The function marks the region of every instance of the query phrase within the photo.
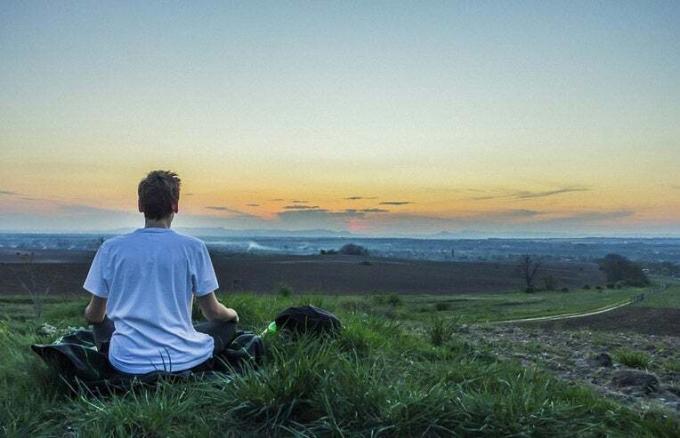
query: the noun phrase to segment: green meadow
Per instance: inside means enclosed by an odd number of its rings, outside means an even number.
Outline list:
[[[310,303],[335,312],[345,326],[339,337],[290,339],[280,333],[266,337],[267,354],[262,367],[241,374],[179,383],[163,382],[150,387],[140,387],[123,394],[100,396],[71,390],[30,351],[29,344],[51,342],[55,336],[39,335],[39,328],[46,322],[63,331],[83,324],[81,313],[85,300],[50,298],[40,319],[34,317],[30,301],[23,297],[1,297],[0,305],[0,435],[11,436],[275,436],[680,436],[680,423],[655,410],[634,411],[572,382],[560,381],[538,368],[498,357],[488,343],[464,341],[457,333],[466,324],[587,311],[616,303],[640,293],[638,289],[520,294],[433,296],[380,295],[376,296],[269,295],[220,295],[222,301],[238,310],[243,328],[261,331],[278,312],[290,306]]]

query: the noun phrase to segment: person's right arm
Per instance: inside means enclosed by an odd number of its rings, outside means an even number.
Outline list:
[[[235,310],[226,307],[218,301],[214,293],[210,293],[202,296],[197,296],[197,301],[204,317],[210,321],[223,321],[227,322],[231,321],[238,322],[239,320],[238,315]]]

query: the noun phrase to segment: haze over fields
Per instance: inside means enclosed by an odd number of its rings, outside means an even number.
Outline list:
[[[1,2],[0,7],[0,163],[0,231],[68,231],[110,230],[142,225],[136,209],[136,183],[150,169],[167,168],[177,171],[184,180],[177,226],[259,230],[321,229],[373,236],[471,232],[488,236],[592,235],[680,236],[680,123],[680,3],[671,1],[629,2],[376,2],[225,4],[208,2],[174,3],[37,3]]]

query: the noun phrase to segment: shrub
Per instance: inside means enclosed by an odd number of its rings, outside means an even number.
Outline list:
[[[629,367],[634,368],[647,369],[651,361],[650,357],[647,353],[636,351],[629,350],[625,349],[621,349],[616,352],[614,356],[616,361],[620,363]]]
[[[279,287],[278,294],[283,297],[286,298],[290,297],[293,293],[293,289],[289,286],[282,283]]]
[[[446,302],[439,302],[435,304],[435,310],[440,311],[444,311],[449,310],[450,306],[450,304]]]
[[[432,322],[429,332],[431,343],[435,346],[439,346],[443,345],[453,338],[455,331],[455,325],[450,322],[440,318],[435,318]]]
[[[353,255],[366,256],[369,254],[367,249],[360,245],[350,243],[341,247],[338,253],[345,255]]]
[[[583,286],[584,291],[585,290],[589,290],[591,289],[590,285],[587,284]]]
[[[565,287],[561,289],[561,292],[569,292],[569,288]]]
[[[395,294],[391,294],[386,297],[386,303],[393,306],[400,306],[402,303],[402,299],[399,295]]]

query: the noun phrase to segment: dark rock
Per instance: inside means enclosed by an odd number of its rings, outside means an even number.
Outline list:
[[[607,353],[604,353],[604,352],[597,355],[592,358],[592,362],[595,366],[600,367],[610,367],[613,365],[613,361],[611,356]]]
[[[657,377],[652,374],[640,371],[624,370],[615,373],[612,379],[612,383],[616,386],[621,387],[627,387],[638,388],[647,392],[656,392],[659,388],[659,382]]]
[[[677,396],[680,397],[680,387],[671,386],[667,388],[668,390],[668,391]]]

